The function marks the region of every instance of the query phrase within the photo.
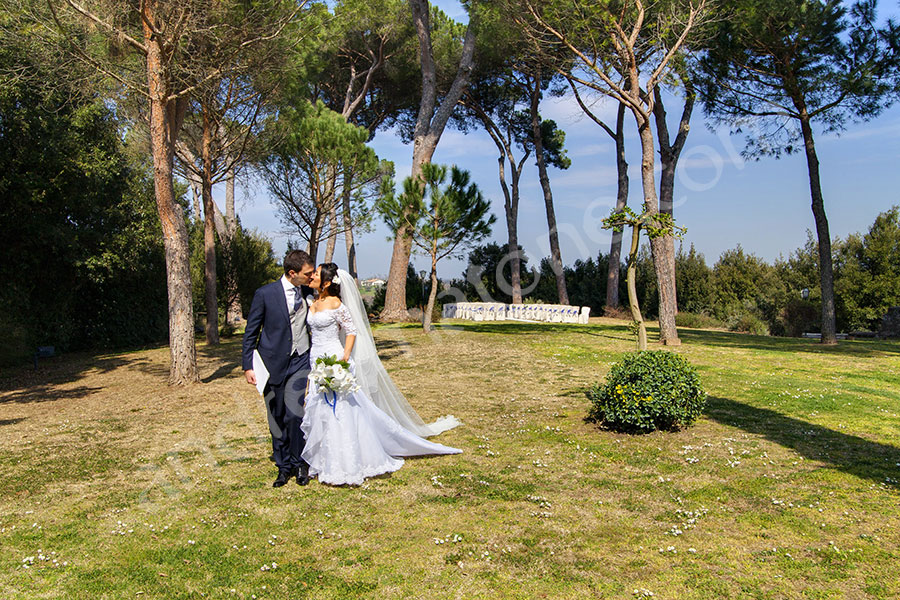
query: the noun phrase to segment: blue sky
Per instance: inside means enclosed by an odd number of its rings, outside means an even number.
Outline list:
[[[744,140],[725,131],[710,132],[701,108],[697,107],[676,180],[676,221],[688,230],[683,242],[694,245],[712,265],[722,251],[738,246],[770,261],[804,244],[807,229],[814,229],[805,156],[801,154],[746,162],[740,156]],[[839,136],[820,133],[817,139],[826,209],[833,237],[866,230],[878,214],[900,203],[900,107],[893,107],[871,122],[851,125]],[[599,228],[599,221],[608,215],[616,194],[615,156],[611,139],[595,124],[585,117],[572,98],[546,98],[541,107],[542,117],[554,119],[567,134],[566,145],[573,165],[566,171],[550,169],[563,261],[568,264],[609,251],[609,233]],[[506,240],[502,193],[498,182],[496,146],[482,130],[465,135],[449,127],[444,133],[433,160],[467,169],[491,203],[498,220],[492,238],[500,244]],[[530,159],[523,172],[518,237],[533,265],[549,253],[545,208],[534,161]],[[269,234],[278,255],[284,251],[287,241],[263,186],[248,186],[241,192],[238,210],[243,224]],[[362,276],[387,275],[392,247],[386,228],[379,223],[374,230],[358,238],[359,271]],[[390,131],[378,133],[371,145],[380,157],[395,162],[398,182],[409,174],[412,150]],[[629,135],[626,141],[631,178],[630,204],[637,207],[641,201],[639,166],[640,150],[632,116],[628,115]],[[440,278],[456,277],[464,270],[465,261],[445,259],[438,266]],[[457,1],[441,0],[436,3],[453,18],[465,21],[465,13]],[[674,97],[666,106],[673,122],[681,111]],[[343,240],[339,240],[335,261],[346,262]],[[613,104],[597,104],[599,114],[611,114]],[[413,257],[417,269],[429,263],[422,257]]]

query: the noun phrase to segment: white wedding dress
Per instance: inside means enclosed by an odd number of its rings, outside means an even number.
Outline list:
[[[305,402],[304,416],[301,428],[307,440],[301,457],[309,464],[309,476],[317,476],[320,482],[335,485],[361,485],[365,478],[398,470],[404,463],[402,457],[443,454],[458,454],[461,450],[428,441],[405,428],[374,404],[363,387],[358,391],[339,395],[333,403],[331,391],[327,396],[310,380],[310,386]],[[307,322],[312,335],[312,345],[310,351],[310,365],[314,365],[317,358],[328,356],[343,357],[344,348],[340,335],[356,335],[357,331],[350,310],[343,304],[336,309],[320,310],[309,314]],[[355,361],[351,358],[351,373],[356,371]]]

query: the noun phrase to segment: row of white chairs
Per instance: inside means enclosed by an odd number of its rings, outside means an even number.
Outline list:
[[[515,304],[476,302],[462,302],[464,303],[444,304],[442,313],[442,317],[478,321],[500,321],[509,320],[587,324],[590,313],[590,307],[581,307],[562,305],[534,304]]]

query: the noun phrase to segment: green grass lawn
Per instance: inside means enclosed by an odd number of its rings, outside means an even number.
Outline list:
[[[399,472],[355,488],[269,486],[275,475],[261,400],[239,371],[239,339],[199,350],[204,384],[186,388],[166,387],[168,349],[102,356],[73,355],[46,360],[39,371],[0,372],[0,598],[634,598],[899,598],[900,582],[900,343],[854,340],[829,348],[810,340],[766,338],[717,331],[681,330],[684,345],[675,349],[697,366],[710,397],[703,419],[685,431],[635,436],[613,433],[583,421],[588,407],[582,389],[598,381],[633,343],[624,323],[598,318],[585,326],[450,322],[428,337],[414,326],[383,326],[375,331],[383,360],[400,388],[427,421],[452,412],[464,425],[435,439],[464,450],[462,455],[409,460]]]

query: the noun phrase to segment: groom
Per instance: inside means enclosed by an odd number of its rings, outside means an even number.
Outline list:
[[[288,253],[284,260],[284,275],[281,279],[261,287],[255,292],[248,318],[242,346],[242,364],[247,382],[256,386],[256,375],[253,369],[253,352],[257,349],[270,376],[264,394],[275,462],[278,468],[278,476],[272,487],[281,487],[294,475],[299,486],[309,483],[308,464],[300,457],[306,441],[300,428],[304,412],[303,405],[310,368],[309,360],[310,334],[307,322],[308,308],[305,298],[314,292],[307,286],[315,273],[315,264],[306,252],[295,250]]]

